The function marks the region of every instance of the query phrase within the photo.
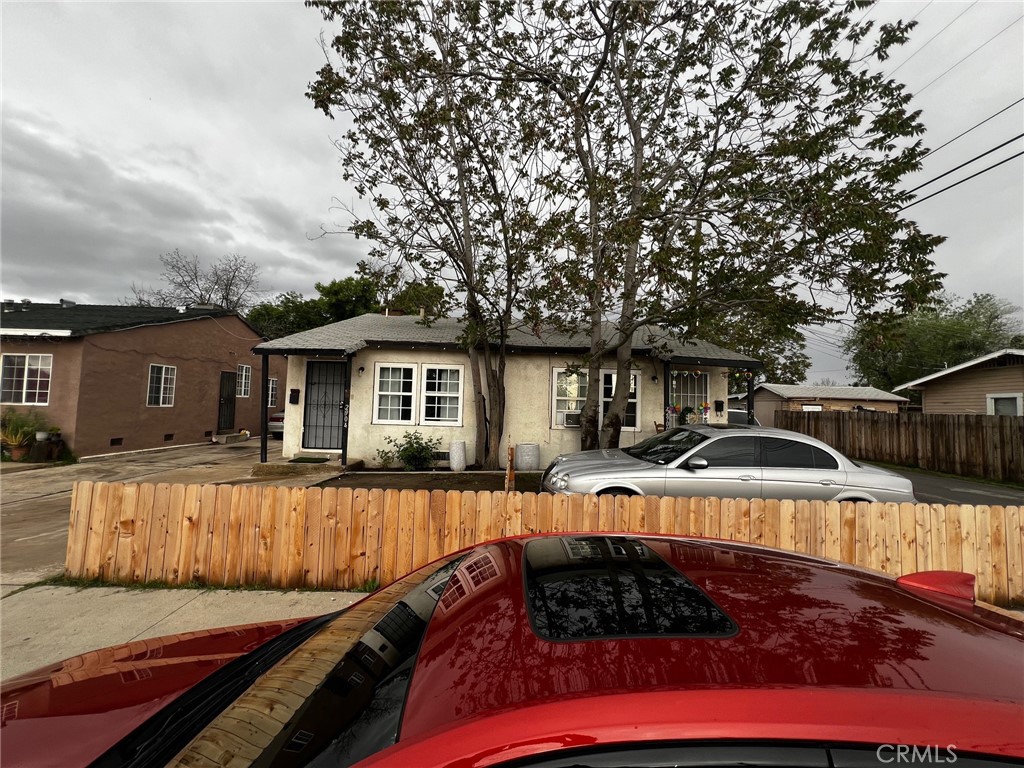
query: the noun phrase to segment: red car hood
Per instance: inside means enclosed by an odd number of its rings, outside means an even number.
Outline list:
[[[86,766],[155,713],[216,670],[306,620],[290,620],[199,631],[139,641],[98,650],[4,681],[0,699],[2,706],[0,725],[0,762],[5,766],[49,766],[56,768]]]

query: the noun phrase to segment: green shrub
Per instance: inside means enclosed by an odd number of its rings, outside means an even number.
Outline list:
[[[27,446],[34,442],[36,432],[47,430],[46,426],[38,412],[34,411],[25,412],[7,408],[0,417],[0,439],[6,446],[17,447]]]
[[[390,436],[385,436],[384,440],[395,449],[391,452],[403,465],[406,470],[423,470],[433,466],[433,454],[439,447],[441,443],[441,438],[427,438],[417,431],[415,432],[406,432],[401,440]],[[378,450],[378,456],[382,458]]]

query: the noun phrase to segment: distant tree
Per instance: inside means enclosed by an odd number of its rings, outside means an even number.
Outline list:
[[[851,359],[848,369],[856,378],[858,384],[874,386],[887,391],[902,384],[1000,349],[1023,343],[1021,321],[1015,316],[1019,309],[1009,302],[988,294],[976,294],[966,300],[949,293],[939,295],[933,303],[890,320],[859,322],[844,342],[844,349]]]
[[[277,338],[324,325],[332,321],[319,298],[306,299],[298,291],[279,294],[273,301],[260,303],[251,309],[246,317],[247,321],[263,335],[269,339]]]
[[[364,277],[347,277],[340,280],[333,280],[328,283],[317,282],[315,286],[320,295],[319,300],[322,304],[330,322],[336,322],[368,313],[380,312],[381,307],[378,301],[376,286],[371,279]]]
[[[125,303],[138,306],[171,306],[207,304],[215,305],[245,314],[256,302],[260,292],[260,267],[239,254],[229,254],[222,257],[207,268],[202,265],[197,255],[186,256],[178,248],[159,257],[163,270],[160,276],[164,283],[162,287],[131,286],[132,296],[126,299]]]
[[[830,387],[843,386],[837,381],[829,377],[823,377],[823,378],[813,381],[811,386]]]

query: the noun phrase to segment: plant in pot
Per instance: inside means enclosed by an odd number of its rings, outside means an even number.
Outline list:
[[[0,440],[5,445],[13,460],[18,461],[25,458],[37,432],[37,425],[38,417],[31,417],[14,410],[7,410],[0,417]]]

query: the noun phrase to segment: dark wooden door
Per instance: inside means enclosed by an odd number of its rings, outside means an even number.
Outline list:
[[[219,396],[218,423],[217,430],[218,434],[226,434],[234,431],[235,422],[237,377],[237,372],[221,372]]]

